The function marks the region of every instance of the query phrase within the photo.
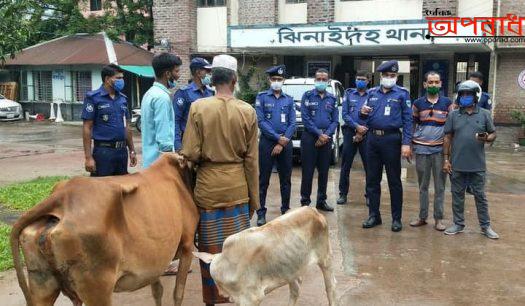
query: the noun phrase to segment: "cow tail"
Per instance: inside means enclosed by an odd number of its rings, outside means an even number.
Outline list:
[[[20,249],[20,243],[19,238],[22,231],[29,225],[38,219],[50,213],[56,206],[56,201],[53,195],[24,214],[19,219],[14,225],[11,232],[10,241],[14,267],[16,271],[18,282],[26,300],[28,306],[32,306],[33,305],[22,263]]]

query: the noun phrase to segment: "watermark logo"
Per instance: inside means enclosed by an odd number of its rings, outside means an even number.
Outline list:
[[[437,16],[431,15],[426,17],[428,25],[428,33],[426,36],[427,39],[443,38],[464,38],[466,42],[482,43],[497,42],[525,42],[525,17],[521,17],[514,14],[508,14],[503,17],[459,17]],[[437,14],[442,13],[442,11],[436,10]]]
[[[523,70],[518,76],[517,80],[518,84],[521,88],[525,90],[525,70]]]
[[[438,8],[436,8],[433,10],[425,9],[424,13],[426,17],[427,16],[452,16],[452,12],[450,10],[446,10]]]

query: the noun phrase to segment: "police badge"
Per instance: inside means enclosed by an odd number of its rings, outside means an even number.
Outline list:
[[[106,122],[109,120],[109,115],[108,114],[104,114],[102,117],[102,120]]]
[[[184,102],[184,99],[183,98],[179,98],[177,101],[177,105],[180,106],[182,106]]]

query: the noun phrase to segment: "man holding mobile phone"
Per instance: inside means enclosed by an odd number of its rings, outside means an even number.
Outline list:
[[[450,175],[451,185],[453,217],[454,224],[445,230],[445,234],[452,235],[463,232],[465,227],[464,216],[465,192],[468,184],[471,187],[475,200],[479,222],[481,227],[482,234],[491,239],[498,239],[499,235],[491,228],[487,197],[484,192],[486,172],[485,152],[484,144],[493,142],[496,138],[495,128],[490,111],[482,108],[477,105],[478,100],[479,86],[473,81],[468,80],[459,85],[457,103],[460,108],[450,113],[445,124],[444,155],[443,171]]]

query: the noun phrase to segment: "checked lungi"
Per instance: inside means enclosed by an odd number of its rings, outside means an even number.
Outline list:
[[[210,210],[200,209],[200,222],[198,230],[198,248],[200,252],[206,252],[212,254],[221,253],[224,241],[227,237],[250,227],[249,204],[241,204],[235,206]],[[210,274],[210,265],[200,261],[202,284],[203,300],[205,304],[212,304],[229,303],[229,300],[219,295],[218,290]]]

